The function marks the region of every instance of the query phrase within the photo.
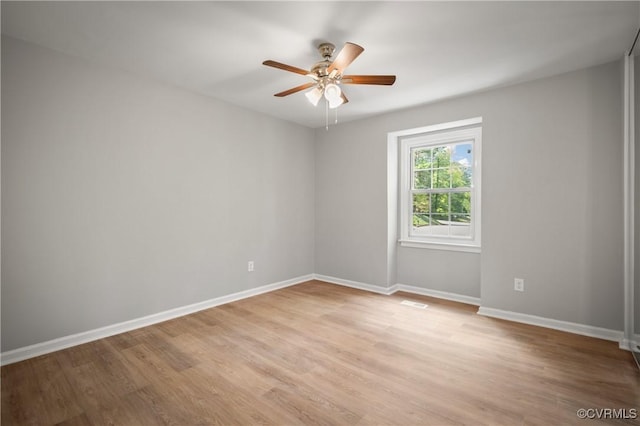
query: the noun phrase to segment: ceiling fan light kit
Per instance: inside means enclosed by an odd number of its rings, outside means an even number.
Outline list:
[[[318,102],[322,98],[323,94],[322,90],[318,87],[315,87],[309,91],[304,94],[312,105],[317,106]]]
[[[339,106],[344,103],[344,102],[341,96],[342,92],[336,83],[331,82],[325,86],[324,93],[324,97],[329,103],[329,108],[333,109]]]
[[[265,60],[262,64],[309,77],[314,81],[275,94],[276,97],[282,97],[308,89],[305,95],[312,105],[317,106],[321,98],[324,97],[329,108],[334,109],[349,101],[339,86],[339,84],[393,85],[396,79],[395,75],[344,75],[345,70],[365,49],[354,43],[347,42],[337,56],[335,60],[331,60],[336,47],[331,43],[323,43],[318,46],[318,50],[323,59],[312,66],[310,71],[271,60]]]

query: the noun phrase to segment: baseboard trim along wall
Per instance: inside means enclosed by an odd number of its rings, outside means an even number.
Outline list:
[[[636,335],[635,342],[623,342],[623,331],[614,330],[542,317],[480,306],[480,298],[401,284],[396,284],[388,288],[332,277],[314,274],[314,279],[386,295],[390,295],[398,291],[438,298],[478,306],[478,314],[490,317],[552,329],[606,340],[619,342],[619,348],[629,350],[640,342],[640,336]]]
[[[0,358],[0,365],[6,365],[42,355],[111,336],[176,318],[221,305],[280,289],[312,280],[314,278],[312,274],[262,286],[188,305],[176,308],[139,318],[59,338],[1,353]]]
[[[420,295],[428,296],[478,306],[480,305],[480,298],[435,290],[401,284],[396,284],[390,287],[385,287],[363,283],[355,281],[347,280],[329,276],[314,274],[314,279],[330,283],[386,295],[391,295],[399,291]]]
[[[367,291],[385,295],[389,295],[393,294],[396,290],[395,286],[389,287],[385,287],[349,280],[328,276],[317,274],[313,274],[313,279],[329,283]]]
[[[311,274],[227,295],[120,323],[4,352],[0,354],[0,365],[6,365],[67,348],[158,323],[228,303],[284,288],[312,280],[317,280],[384,295],[391,295],[399,291],[479,306],[478,314],[490,317],[558,330],[618,342],[621,349],[629,350],[640,343],[640,335],[635,335],[635,342],[626,341],[622,331],[612,330],[525,314],[480,306],[480,298],[401,284],[385,287],[318,274]]]
[[[634,334],[633,336],[633,340],[629,340],[625,338],[620,340],[619,345],[620,348],[625,350],[637,352],[640,352],[640,335],[638,334]]]
[[[480,298],[447,292],[406,285],[402,284],[395,284],[396,291],[400,291],[442,299],[463,303],[476,306],[480,306]]]
[[[606,340],[619,342],[621,349],[624,335],[622,331],[613,330],[592,326],[547,318],[526,314],[485,307],[481,307],[477,310],[479,315],[516,322],[568,332],[575,334],[598,338]]]

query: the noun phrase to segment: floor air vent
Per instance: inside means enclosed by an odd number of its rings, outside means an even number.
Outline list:
[[[405,300],[400,303],[403,305],[411,306],[413,307],[421,309],[425,309],[429,306],[428,305],[421,303]]]

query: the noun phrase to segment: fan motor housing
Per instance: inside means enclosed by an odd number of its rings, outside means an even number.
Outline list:
[[[330,65],[333,62],[328,59],[327,60],[321,61],[314,64],[311,69],[311,73],[316,75],[316,76],[320,78],[324,77],[328,75],[327,70],[327,69]]]
[[[322,43],[318,46],[318,50],[320,54],[325,60],[329,60],[333,54],[335,50],[335,45],[331,44],[333,43]]]

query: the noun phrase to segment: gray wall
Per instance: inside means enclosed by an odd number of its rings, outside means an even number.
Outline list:
[[[484,306],[613,329],[622,329],[622,131],[621,66],[618,62],[550,78],[481,93],[314,131],[128,74],[49,51],[17,40],[2,38],[2,352],[314,272],[384,287],[397,283],[477,297]],[[395,197],[389,190],[387,132],[462,119],[483,116],[483,246],[481,254],[398,248],[394,236]],[[525,293],[513,292],[513,277],[525,278]],[[256,273],[246,273],[246,260],[256,261]]]
[[[495,94],[496,109],[486,115],[483,188],[483,247],[481,273],[482,305],[490,307],[618,330],[623,328],[623,199],[621,163],[622,159],[622,84],[621,61],[610,64],[514,87]],[[525,279],[526,293],[513,292],[513,279],[516,275]]]
[[[622,132],[621,63],[617,62],[563,75],[464,97],[316,131],[316,273],[377,285],[394,285],[392,270],[398,283],[478,297],[483,306],[618,330],[622,329],[623,278],[622,225]],[[473,254],[398,247],[397,256],[388,256],[387,219],[390,213],[386,195],[387,169],[387,132],[469,118],[483,116],[483,230],[482,254]],[[513,277],[524,277],[526,291],[520,294],[513,291]]]
[[[2,352],[29,345],[307,274],[313,273],[314,173],[313,131],[132,75],[2,37]],[[255,260],[255,273],[247,273],[247,260]]]

